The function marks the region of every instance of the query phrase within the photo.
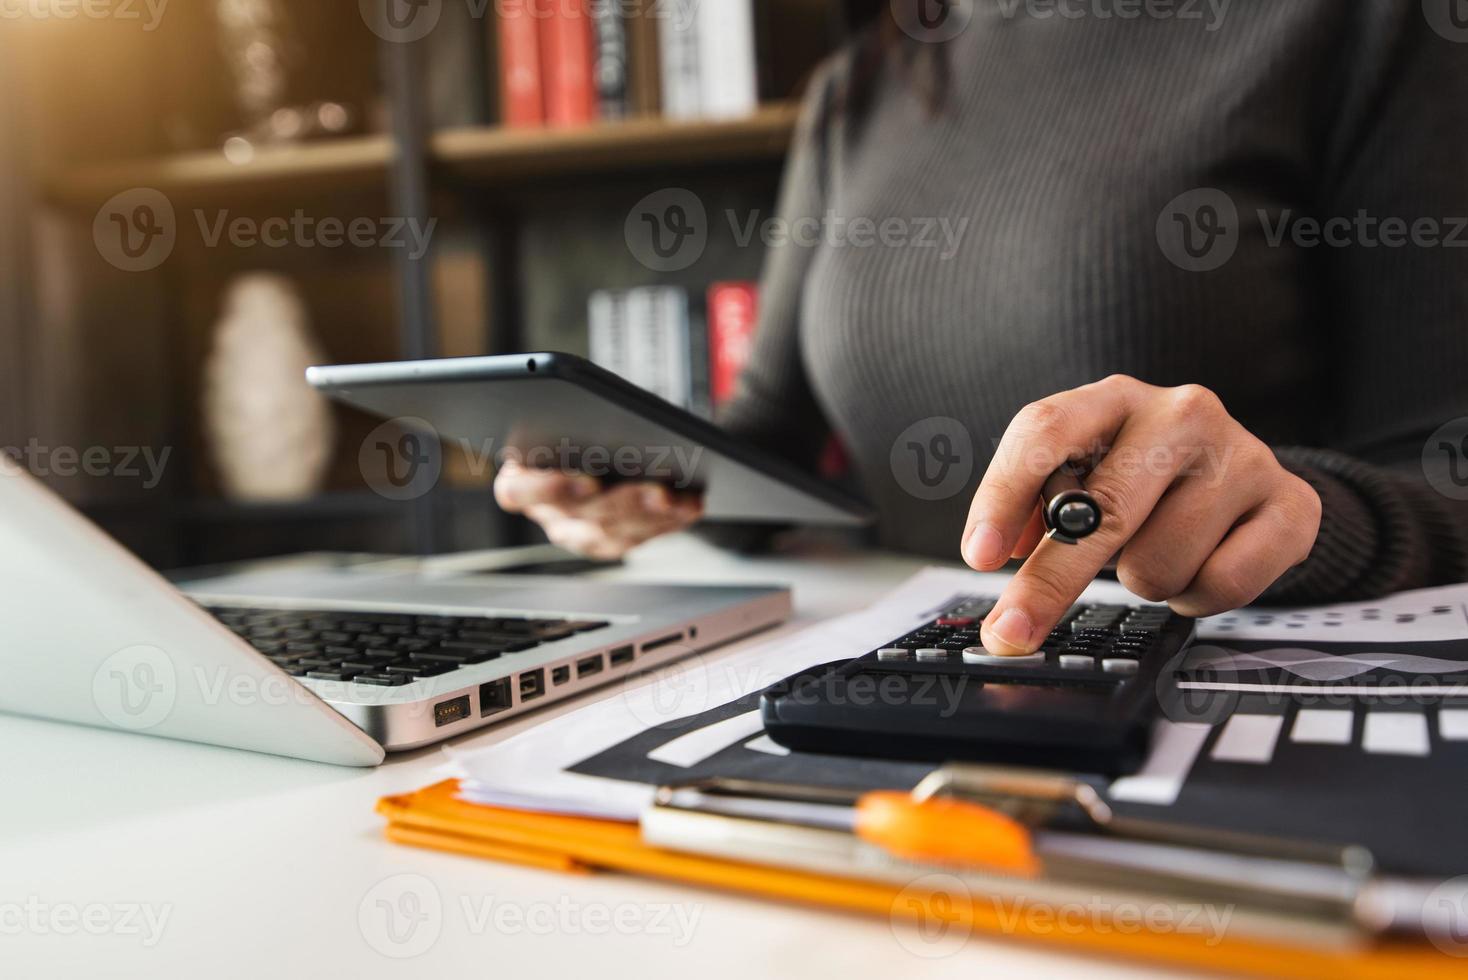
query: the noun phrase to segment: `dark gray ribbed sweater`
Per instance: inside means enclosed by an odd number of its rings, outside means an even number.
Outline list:
[[[1276,585],[1270,598],[1293,601],[1347,599],[1468,578],[1468,506],[1434,490],[1421,461],[1428,435],[1468,411],[1468,233],[1459,228],[1458,247],[1272,244],[1270,234],[1281,217],[1430,219],[1446,238],[1468,210],[1468,43],[1454,43],[1430,28],[1419,0],[1233,0],[1222,21],[1096,17],[1115,5],[1098,0],[1066,4],[1079,18],[1028,16],[1023,0],[977,0],[972,23],[945,48],[951,70],[942,107],[932,115],[889,53],[864,100],[849,99],[854,54],[835,57],[812,88],[783,187],[781,216],[825,223],[820,243],[774,246],[764,276],[761,323],[752,362],[723,421],[734,431],[810,466],[833,430],[848,448],[861,484],[879,511],[883,545],[955,559],[967,508],[995,442],[1025,403],[1120,371],[1160,385],[1203,384],[1322,494],[1325,520],[1311,559]],[[974,450],[971,478],[962,491],[932,502],[907,492],[892,463],[893,444],[913,422],[949,416],[967,428]],[[1159,217],[1178,196],[1197,188],[1221,189],[1237,209],[1237,251],[1218,269],[1196,272],[1176,265],[1159,237]],[[920,236],[933,218],[964,229],[956,248],[872,243],[845,223],[859,217]]]

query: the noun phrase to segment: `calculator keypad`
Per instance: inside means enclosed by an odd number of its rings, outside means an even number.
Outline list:
[[[1088,678],[1122,685],[1140,672],[1143,662],[1160,648],[1160,638],[1177,616],[1167,607],[1096,603],[1075,605],[1049,634],[1039,652],[1021,657],[994,656],[984,649],[979,638],[980,625],[998,601],[989,597],[965,598],[926,623],[861,659],[884,671],[916,669],[983,676],[992,674],[1034,677],[1036,670],[1065,679]]]

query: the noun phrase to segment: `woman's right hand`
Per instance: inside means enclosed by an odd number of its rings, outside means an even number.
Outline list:
[[[697,495],[677,492],[661,484],[650,482],[625,482],[606,488],[596,478],[583,474],[527,467],[516,461],[507,461],[501,466],[494,483],[495,498],[504,511],[523,515],[539,524],[553,544],[593,559],[616,560],[637,546],[662,534],[683,530],[697,522],[702,515],[702,498]]]

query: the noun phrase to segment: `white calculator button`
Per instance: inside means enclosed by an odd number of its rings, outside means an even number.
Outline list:
[[[949,650],[938,648],[917,649],[916,656],[919,661],[932,662],[937,662],[946,661],[949,656]]]
[[[880,661],[884,661],[891,662],[908,660],[910,656],[909,650],[901,648],[883,648],[876,652]]]
[[[1064,669],[1077,670],[1087,670],[1094,669],[1096,663],[1093,657],[1082,655],[1061,655],[1058,659],[1059,666]]]
[[[998,656],[988,653],[984,646],[965,648],[961,654],[965,663],[977,665],[1015,667],[1037,666],[1044,663],[1045,656],[1042,652],[1023,656]]]
[[[1102,664],[1104,672],[1119,674],[1136,674],[1139,669],[1139,661],[1127,658],[1108,658],[1103,660]]]

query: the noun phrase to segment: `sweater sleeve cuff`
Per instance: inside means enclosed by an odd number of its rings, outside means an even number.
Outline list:
[[[1310,484],[1322,501],[1321,528],[1307,561],[1285,573],[1266,593],[1262,602],[1311,603],[1372,599],[1401,589],[1427,584],[1431,574],[1431,556],[1406,483],[1389,472],[1341,453],[1328,450],[1288,447],[1275,450],[1281,464]]]

